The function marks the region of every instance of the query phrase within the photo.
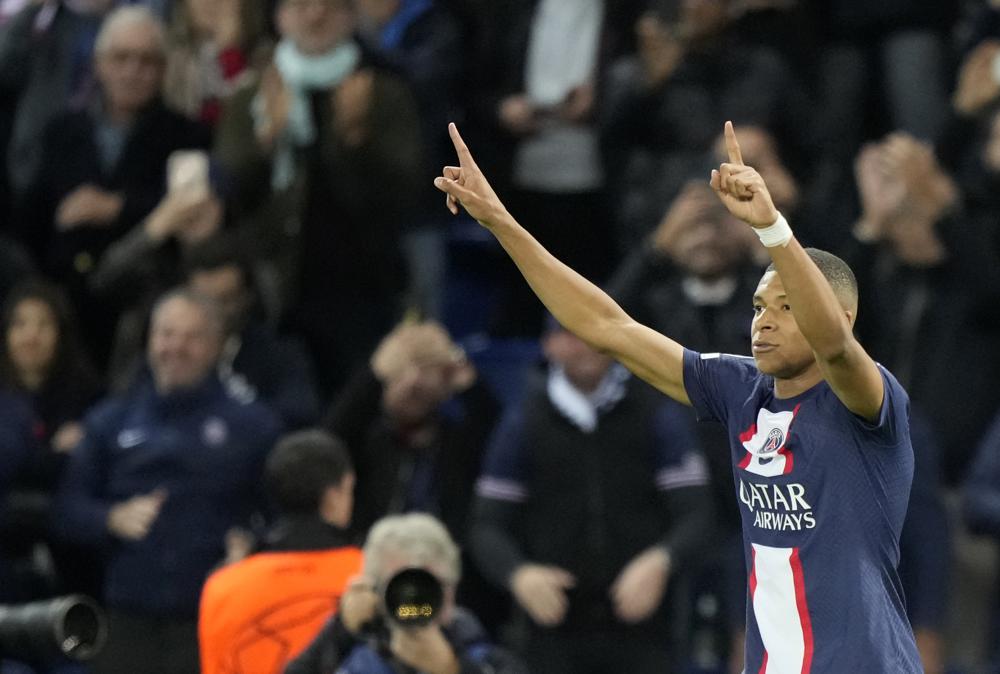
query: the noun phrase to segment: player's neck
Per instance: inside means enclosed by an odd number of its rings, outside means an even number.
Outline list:
[[[800,372],[788,378],[784,378],[774,377],[774,386],[775,396],[780,399],[791,398],[801,394],[810,389],[823,380],[823,374],[815,362]]]

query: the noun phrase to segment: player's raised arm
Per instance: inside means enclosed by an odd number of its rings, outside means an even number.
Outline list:
[[[766,247],[787,296],[787,303],[798,327],[812,349],[822,374],[837,396],[852,412],[872,421],[878,417],[884,396],[884,384],[877,366],[853,335],[852,327],[857,311],[857,299],[839,297],[821,271],[794,237],[787,223],[774,206],[764,181],[755,169],[744,165],[732,123],[726,122],[725,135],[729,160],[711,173],[711,185],[730,212],[752,226]]]
[[[482,225],[492,232],[513,260],[535,293],[561,324],[593,347],[614,357],[640,377],[679,402],[690,404],[683,382],[683,348],[675,342],[629,317],[614,300],[596,286],[554,257],[511,216],[493,190],[477,165],[454,124],[449,124],[449,131],[459,159],[459,166],[444,167],[443,176],[435,178],[434,185],[447,195],[445,204],[453,214],[458,214],[460,205]]]

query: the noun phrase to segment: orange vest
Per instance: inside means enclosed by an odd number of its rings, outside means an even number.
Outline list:
[[[362,551],[355,547],[344,547],[331,550],[259,553],[217,571],[208,578],[202,592],[199,620],[199,636],[202,674],[282,674],[287,663],[305,649],[336,609],[348,580],[362,571]]]

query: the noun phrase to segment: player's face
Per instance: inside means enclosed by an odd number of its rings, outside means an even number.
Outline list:
[[[754,316],[751,325],[751,344],[753,356],[760,371],[780,379],[791,379],[816,363],[813,352],[794,319],[783,284],[777,273],[772,271],[764,274],[754,294],[753,301]]]

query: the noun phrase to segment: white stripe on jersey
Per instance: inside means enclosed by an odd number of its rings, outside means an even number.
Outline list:
[[[811,621],[800,613],[796,589],[796,580],[791,557],[796,551],[792,548],[776,548],[752,543],[754,558],[753,564],[752,601],[755,618],[765,650],[766,664],[760,674],[803,674],[807,672],[811,663],[812,649]]]
[[[528,500],[529,493],[526,487],[520,482],[487,476],[483,476],[476,482],[475,489],[477,495],[487,498],[515,503],[522,503]]]

